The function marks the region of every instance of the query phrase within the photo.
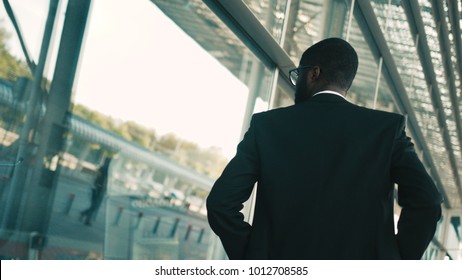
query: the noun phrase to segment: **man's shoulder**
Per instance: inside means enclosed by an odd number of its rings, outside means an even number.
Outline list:
[[[291,105],[291,106],[276,108],[265,111],[260,112],[256,113],[255,114],[255,115],[260,116],[267,116],[281,114],[294,110],[296,107],[296,105]]]
[[[253,114],[253,120],[257,120],[261,121],[265,120],[280,119],[285,117],[283,116],[288,116],[292,114],[291,112],[295,111],[297,109],[295,105],[290,105],[292,106],[277,108],[271,109],[269,110],[256,113]]]
[[[364,114],[368,114],[380,116],[387,118],[398,119],[404,118],[405,117],[401,114],[393,112],[384,111],[379,109],[375,109],[364,107],[357,105],[354,106],[360,111],[366,113]]]
[[[352,103],[344,104],[349,106],[342,106],[342,107],[362,115],[377,118],[388,119],[394,121],[401,121],[404,117],[402,114],[375,109],[360,106]],[[254,118],[259,119],[265,119],[269,118],[270,119],[276,117],[280,117],[284,115],[289,115],[298,110],[302,110],[301,106],[293,105],[291,106],[273,109],[267,111],[256,113],[254,114]]]

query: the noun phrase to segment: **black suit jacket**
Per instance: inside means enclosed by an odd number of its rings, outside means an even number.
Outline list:
[[[357,106],[338,96],[330,94],[319,94],[301,104],[256,114],[252,118],[250,127],[238,147],[237,152],[213,187],[207,200],[208,217],[211,228],[219,236],[230,259],[420,259],[433,236],[441,213],[441,196],[416,154],[410,139],[405,133],[405,118],[397,114],[373,110]],[[245,222],[241,213],[242,205],[249,197],[256,182],[258,183],[254,216],[252,226]],[[398,202],[402,208],[398,225],[399,235],[394,234],[394,182],[398,185]]]

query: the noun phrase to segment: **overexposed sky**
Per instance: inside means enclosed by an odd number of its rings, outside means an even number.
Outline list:
[[[202,147],[216,146],[222,148],[225,155],[229,157],[233,155],[240,135],[248,92],[247,87],[189,37],[167,17],[149,0],[93,0],[78,74],[74,88],[74,101],[85,105],[102,113],[123,120],[133,120],[147,127],[154,128],[160,135],[172,132],[184,139],[198,143]],[[28,46],[33,57],[37,61],[43,29],[48,7],[48,0],[10,0],[23,30]],[[12,42],[11,49],[20,56],[19,44]],[[60,16],[61,25],[64,17],[64,10],[67,1],[63,1]],[[8,19],[4,19],[3,23],[9,30],[11,25]],[[0,18],[5,18],[5,12],[2,7]]]

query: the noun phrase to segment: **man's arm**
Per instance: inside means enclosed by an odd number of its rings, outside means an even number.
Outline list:
[[[441,216],[441,207],[442,197],[438,191],[432,179],[426,171],[423,165],[417,156],[410,138],[406,136],[405,129],[405,119],[403,117],[396,135],[392,159],[391,175],[394,182],[398,184],[398,203],[402,208],[400,217],[398,223],[398,229],[397,240],[402,259],[420,259],[434,235],[437,223]]]
[[[255,184],[258,178],[259,170],[259,162],[255,136],[255,128],[254,119],[253,117],[249,129],[241,142],[238,146],[236,155],[228,164],[220,177],[215,183],[207,199],[207,210],[209,223],[212,229],[220,238],[227,254],[230,259],[243,259],[245,255],[246,250],[251,228],[249,224],[244,221],[244,216],[240,211],[243,207],[243,203],[248,200]]]

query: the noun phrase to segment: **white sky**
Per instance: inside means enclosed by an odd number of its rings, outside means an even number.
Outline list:
[[[124,120],[133,120],[147,127],[154,128],[160,135],[172,132],[180,137],[197,143],[203,147],[216,146],[222,148],[225,155],[229,157],[233,155],[240,135],[248,91],[247,87],[211,56],[199,46],[148,0],[94,0],[82,53],[79,73],[76,79],[74,101],[85,105],[102,113]],[[35,61],[37,60],[43,29],[48,7],[48,0],[11,0],[11,4],[22,27],[26,41]],[[8,29],[11,25],[2,7],[0,16]],[[20,56],[19,44],[12,42],[12,50]],[[63,12],[61,12],[61,24],[63,19]],[[61,3],[64,9],[66,3]]]

